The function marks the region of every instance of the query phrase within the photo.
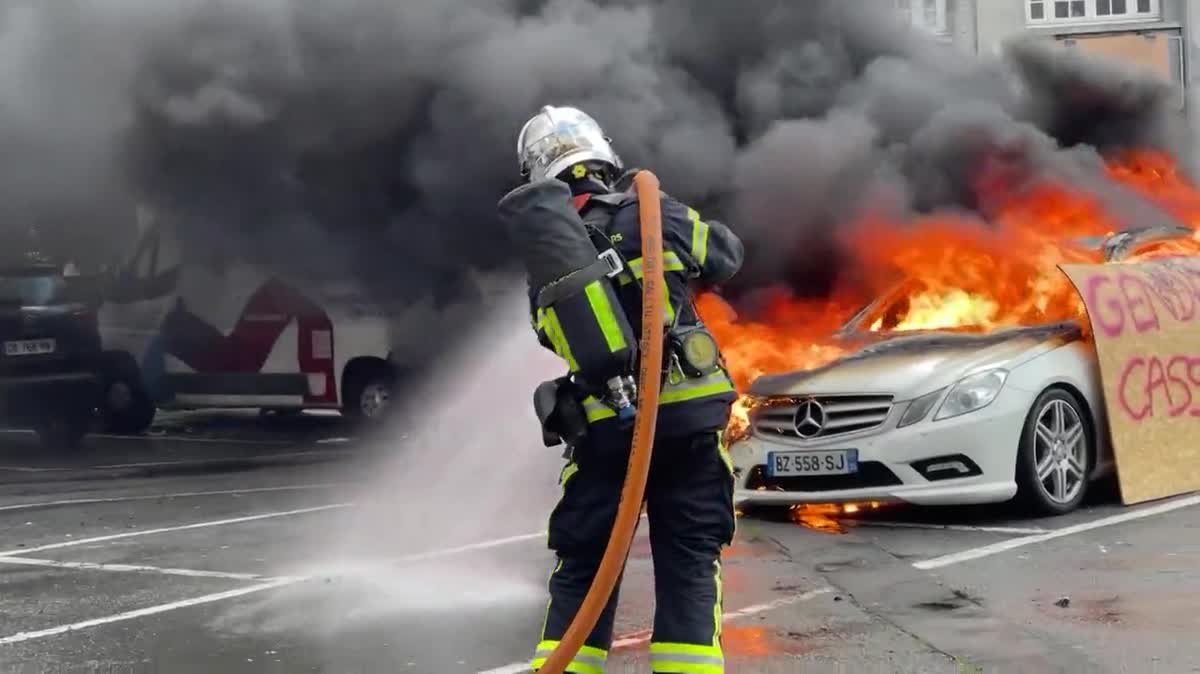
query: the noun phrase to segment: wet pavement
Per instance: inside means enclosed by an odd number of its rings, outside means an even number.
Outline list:
[[[556,495],[554,454],[526,487],[535,505],[513,512],[505,528],[461,539],[439,535],[424,549],[376,547],[398,553],[366,559],[353,553],[363,541],[333,535],[380,523],[360,538],[384,542],[420,524],[421,511],[396,508],[373,520],[359,487],[378,477],[380,443],[362,443],[335,417],[263,420],[249,414],[171,415],[147,437],[95,437],[77,454],[46,454],[24,433],[0,437],[0,672],[148,672],[245,674],[267,672],[473,674],[523,671],[540,624],[550,557],[540,530]],[[748,673],[837,672],[1200,672],[1200,646],[1195,645],[1200,588],[1200,498],[1184,497],[1133,509],[1102,501],[1068,517],[1026,520],[996,507],[922,511],[884,508],[856,519],[798,524],[776,512],[745,515],[725,560],[727,671]],[[652,566],[643,532],[634,545],[624,585],[611,673],[647,672],[647,629],[652,619]]]

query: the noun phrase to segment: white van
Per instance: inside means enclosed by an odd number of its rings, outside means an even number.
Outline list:
[[[435,347],[439,326],[468,310],[465,306],[448,311],[434,307],[432,297],[402,306],[387,306],[371,300],[359,285],[347,282],[313,284],[286,279],[248,263],[232,260],[202,263],[191,256],[185,261],[170,227],[141,214],[137,246],[112,274],[99,320],[105,353],[103,377],[105,430],[112,433],[139,433],[151,425],[157,409],[246,408],[281,411],[333,408],[354,419],[372,422],[382,419],[397,382]]]

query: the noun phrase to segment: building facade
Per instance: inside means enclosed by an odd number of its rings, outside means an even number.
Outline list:
[[[998,54],[1006,40],[1019,35],[1038,35],[1061,43],[1064,48],[1083,50],[1142,65],[1178,88],[1180,108],[1187,107],[1190,112],[1200,110],[1200,101],[1189,103],[1200,83],[1200,65],[1193,74],[1188,64],[1200,62],[1200,0],[890,0],[895,9],[915,27],[967,51],[985,55]]]

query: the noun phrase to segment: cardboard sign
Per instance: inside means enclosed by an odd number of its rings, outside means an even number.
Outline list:
[[[1200,490],[1200,258],[1169,258],[1140,263],[1060,265],[1084,300],[1096,348],[1123,503],[1132,504]]]

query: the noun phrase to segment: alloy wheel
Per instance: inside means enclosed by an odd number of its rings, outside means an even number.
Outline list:
[[[1047,402],[1038,413],[1035,424],[1034,451],[1037,483],[1047,498],[1056,503],[1063,504],[1071,502],[1085,485],[1087,478],[1086,468],[1088,455],[1087,438],[1083,422],[1078,411],[1065,400],[1055,399]]]

